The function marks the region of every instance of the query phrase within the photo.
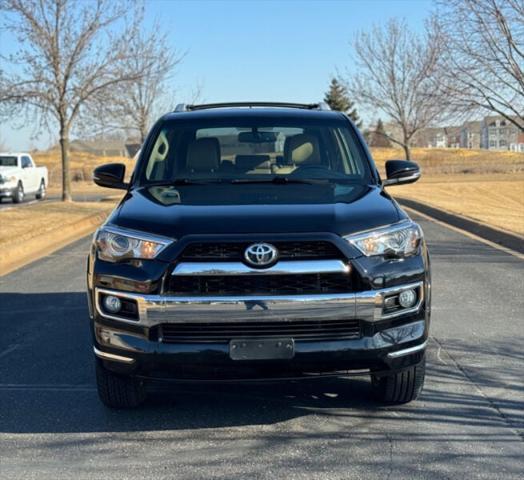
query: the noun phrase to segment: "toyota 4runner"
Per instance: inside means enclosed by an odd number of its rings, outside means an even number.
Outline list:
[[[371,376],[371,388],[381,400],[392,404],[415,400],[424,383],[426,347],[430,317],[430,280],[429,259],[422,231],[384,190],[384,186],[415,182],[421,174],[415,163],[397,160],[386,162],[386,179],[381,178],[362,137],[348,117],[321,104],[241,103],[183,106],[161,118],[149,133],[129,182],[125,181],[125,166],[118,163],[96,168],[93,181],[102,186],[127,190],[123,198],[94,238],[87,265],[88,296],[96,362],[97,385],[101,400],[110,407],[133,407],[145,400],[147,384],[152,381],[228,381],[303,378],[365,374]]]

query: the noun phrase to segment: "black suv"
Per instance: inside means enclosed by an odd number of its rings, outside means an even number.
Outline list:
[[[104,187],[126,189],[126,195],[95,235],[86,271],[99,396],[110,407],[133,407],[145,400],[147,384],[152,381],[228,381],[301,378],[370,374],[372,389],[381,400],[391,403],[409,402],[417,397],[423,385],[430,312],[430,262],[421,230],[383,189],[387,185],[415,182],[421,174],[413,162],[393,160],[386,163],[387,179],[381,179],[364,141],[348,117],[321,104],[239,103],[181,106],[158,121],[146,139],[130,181],[125,183],[125,166],[119,163],[96,168],[93,181]]]

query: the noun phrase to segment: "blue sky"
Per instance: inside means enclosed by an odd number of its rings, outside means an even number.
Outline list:
[[[419,30],[432,8],[432,0],[402,0],[302,1],[295,0],[235,1],[209,0],[205,1],[148,0],[146,4],[146,25],[151,27],[156,19],[169,33],[172,47],[186,54],[173,80],[176,101],[188,101],[198,84],[202,88],[202,100],[207,102],[224,101],[259,100],[309,102],[321,99],[332,75],[351,68],[351,40],[357,30],[365,30],[394,16],[405,18],[412,29]],[[0,125],[0,139],[11,149],[22,150],[33,146],[44,148],[54,139],[52,134],[43,131],[36,139],[30,139],[32,128],[13,130],[7,122]],[[0,39],[0,50],[15,49],[17,45],[5,45],[5,36]],[[371,120],[372,112],[360,111],[365,120]]]

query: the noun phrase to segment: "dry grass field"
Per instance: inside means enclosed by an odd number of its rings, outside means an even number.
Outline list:
[[[2,226],[0,230],[0,250],[2,250],[16,238],[16,243],[20,244],[30,239],[50,233],[54,233],[59,236],[60,230],[85,218],[97,214],[108,214],[115,205],[111,202],[72,202],[68,203],[56,202],[45,202],[26,206],[22,208],[12,208],[0,211],[0,219]]]
[[[1,276],[43,256],[51,253],[77,239],[92,232],[102,223],[114,206],[112,202],[81,203],[73,202],[64,203],[60,202],[45,202],[16,208],[5,209],[0,211],[0,272]]]
[[[98,156],[84,152],[70,152],[70,161],[71,177],[73,181],[73,188],[76,182],[87,182],[91,183],[92,174],[94,169],[101,164],[117,162],[126,164],[126,171],[129,176],[134,166],[134,160],[126,157],[108,157]],[[38,166],[42,165],[47,167],[49,172],[49,182],[51,188],[59,188],[61,181],[61,167],[60,152],[57,150],[50,150],[45,152],[36,152],[32,153],[33,158]]]
[[[394,187],[389,187],[388,191],[395,197],[412,199],[450,212],[459,214],[482,222],[503,230],[524,235],[524,154],[515,152],[496,152],[481,150],[443,149],[413,149],[413,158],[422,168],[422,177],[416,184]],[[402,151],[394,149],[373,149],[372,153],[380,171],[384,175],[384,164],[387,159],[403,158]]]
[[[429,177],[438,174],[511,174],[524,172],[524,153],[505,151],[471,150],[466,149],[413,148],[412,152],[413,160],[419,164],[424,174]],[[372,148],[372,155],[379,169],[383,174],[385,161],[391,159],[404,159],[403,150],[391,148]]]
[[[414,184],[389,188],[388,190],[394,197],[411,199],[454,213],[477,220],[505,231],[519,234],[524,236],[524,172],[511,177],[502,179],[500,175],[490,179],[488,175],[469,174],[461,176],[457,175],[441,176],[434,178],[423,178]]]
[[[115,199],[123,196],[123,191],[105,188],[97,186],[92,180],[87,180],[83,181],[76,181],[72,182],[72,191],[74,195],[74,199],[78,201],[89,200],[92,195],[108,196]],[[58,179],[58,181],[49,185],[48,194],[53,195],[60,195],[62,191],[61,179]]]

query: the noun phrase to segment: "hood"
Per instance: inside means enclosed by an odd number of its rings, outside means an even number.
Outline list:
[[[186,235],[201,234],[312,233],[326,232],[343,235],[394,223],[401,219],[401,215],[394,201],[378,187],[366,185],[339,186],[287,185],[206,186],[196,185],[180,187],[150,187],[131,190],[123,199],[108,222],[119,226],[180,239]]]
[[[15,174],[19,169],[17,168],[19,167],[7,166],[0,166],[0,174],[4,176],[7,176]]]

